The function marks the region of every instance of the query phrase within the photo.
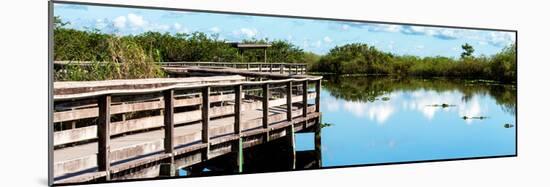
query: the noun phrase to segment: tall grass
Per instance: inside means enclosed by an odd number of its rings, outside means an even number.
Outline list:
[[[111,36],[102,41],[106,46],[107,56],[99,60],[104,60],[103,62],[96,59],[89,65],[83,66],[76,63],[69,63],[65,68],[60,70],[55,73],[55,77],[56,81],[82,81],[101,80],[124,79],[131,79],[152,78],[165,77],[166,75],[159,65],[154,62],[151,56],[147,55],[143,49],[136,43],[130,40],[114,36]]]

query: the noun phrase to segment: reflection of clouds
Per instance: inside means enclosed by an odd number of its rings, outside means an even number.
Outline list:
[[[387,94],[383,96],[390,97],[390,101],[385,101],[377,100],[373,102],[360,102],[337,100],[333,98],[325,99],[324,101],[327,111],[334,112],[341,110],[341,108],[359,118],[367,118],[381,124],[385,122],[393,115],[399,112],[399,110],[408,111],[419,111],[426,119],[431,120],[435,117],[437,113],[446,112],[454,112],[457,116],[457,120],[462,120],[462,116],[474,117],[478,117],[487,115],[488,108],[487,104],[480,102],[481,99],[479,95],[474,95],[471,100],[465,101],[461,99],[463,94],[458,91],[450,91],[438,92],[431,90],[420,89],[412,92],[402,92],[400,91]],[[445,107],[446,108],[430,106],[435,104],[440,105],[444,103],[457,106]],[[467,118],[466,123],[470,124],[473,120]]]
[[[324,104],[320,106],[326,106],[327,110],[327,111],[331,112],[335,112],[339,110],[340,107],[339,106],[338,100],[332,97],[329,97],[329,99],[324,99],[322,103]]]
[[[389,103],[377,103],[379,102],[370,103],[356,102],[348,101],[343,104],[344,108],[349,112],[358,117],[368,117],[369,119],[377,121],[380,124],[384,123],[394,112],[395,111],[394,106]]]
[[[433,118],[438,111],[442,110],[446,112],[450,111],[453,109],[450,107],[445,108],[428,106],[429,105],[440,104],[444,103],[451,104],[459,104],[460,100],[457,96],[458,93],[454,92],[448,92],[438,93],[434,91],[419,90],[411,93],[412,99],[408,101],[403,101],[404,109],[409,110],[414,110],[419,111],[429,120],[433,119]]]
[[[474,117],[478,117],[483,116],[483,113],[487,113],[487,109],[486,105],[482,110],[482,107],[479,101],[478,97],[474,97],[467,103],[463,103],[463,104],[459,106],[459,115],[461,116]],[[472,123],[473,120],[471,119],[465,119],[466,123],[468,124]]]

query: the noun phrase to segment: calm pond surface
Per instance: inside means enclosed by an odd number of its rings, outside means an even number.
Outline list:
[[[321,97],[322,122],[330,125],[322,129],[322,167],[429,160],[510,155],[514,155],[516,151],[515,138],[516,88],[510,85],[499,85],[468,81],[455,81],[439,79],[400,79],[384,77],[365,76],[361,77],[333,77],[324,79]],[[312,134],[297,134],[297,150],[313,150]]]

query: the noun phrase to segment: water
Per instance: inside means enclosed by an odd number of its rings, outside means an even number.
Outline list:
[[[428,79],[399,79],[384,77],[341,77],[324,80],[321,96],[322,123],[332,124],[322,129],[322,167],[415,161],[493,156],[514,155],[516,151],[515,125],[516,87],[475,82]],[[297,147],[311,147],[311,138],[297,138]],[[510,127],[505,124],[514,125]]]

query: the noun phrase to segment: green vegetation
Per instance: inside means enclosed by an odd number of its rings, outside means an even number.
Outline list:
[[[508,83],[512,83],[516,81],[516,56],[515,45],[508,46],[497,54],[490,57],[481,56],[476,58],[472,56],[474,51],[473,47],[466,43],[462,47],[464,51],[461,55],[461,59],[456,59],[438,56],[434,57],[400,56],[380,51],[374,47],[366,44],[354,43],[332,48],[327,55],[322,56],[320,61],[312,66],[311,70],[317,72],[340,74],[376,74],[406,76],[437,77],[454,77],[464,79],[482,79],[493,80]]]
[[[252,50],[244,50],[240,55],[238,50],[216,35],[209,36],[204,33],[197,32],[189,34],[183,33],[176,34],[152,32],[146,32],[138,35],[118,36],[111,34],[105,34],[93,29],[83,31],[66,28],[69,23],[56,18],[54,33],[54,60],[59,61],[79,61],[110,62],[104,67],[97,65],[91,66],[86,69],[75,66],[69,68],[65,71],[56,72],[56,80],[100,80],[105,79],[159,77],[164,76],[155,62],[186,61],[231,62],[263,62],[264,53],[262,49]],[[431,57],[423,57],[404,55],[399,56],[391,53],[381,51],[367,44],[355,43],[335,47],[325,55],[318,55],[310,52],[306,52],[288,41],[263,39],[242,40],[243,43],[268,43],[273,46],[267,49],[268,62],[307,63],[309,71],[325,74],[369,74],[405,76],[436,77],[453,77],[472,80],[480,79],[491,80],[507,83],[514,83],[516,79],[516,56],[515,45],[507,46],[499,53],[489,57],[483,56],[473,57],[474,48],[468,44],[461,45],[463,51],[460,59],[439,56]],[[143,72],[147,75],[137,75]],[[92,71],[94,75],[88,75]]]

